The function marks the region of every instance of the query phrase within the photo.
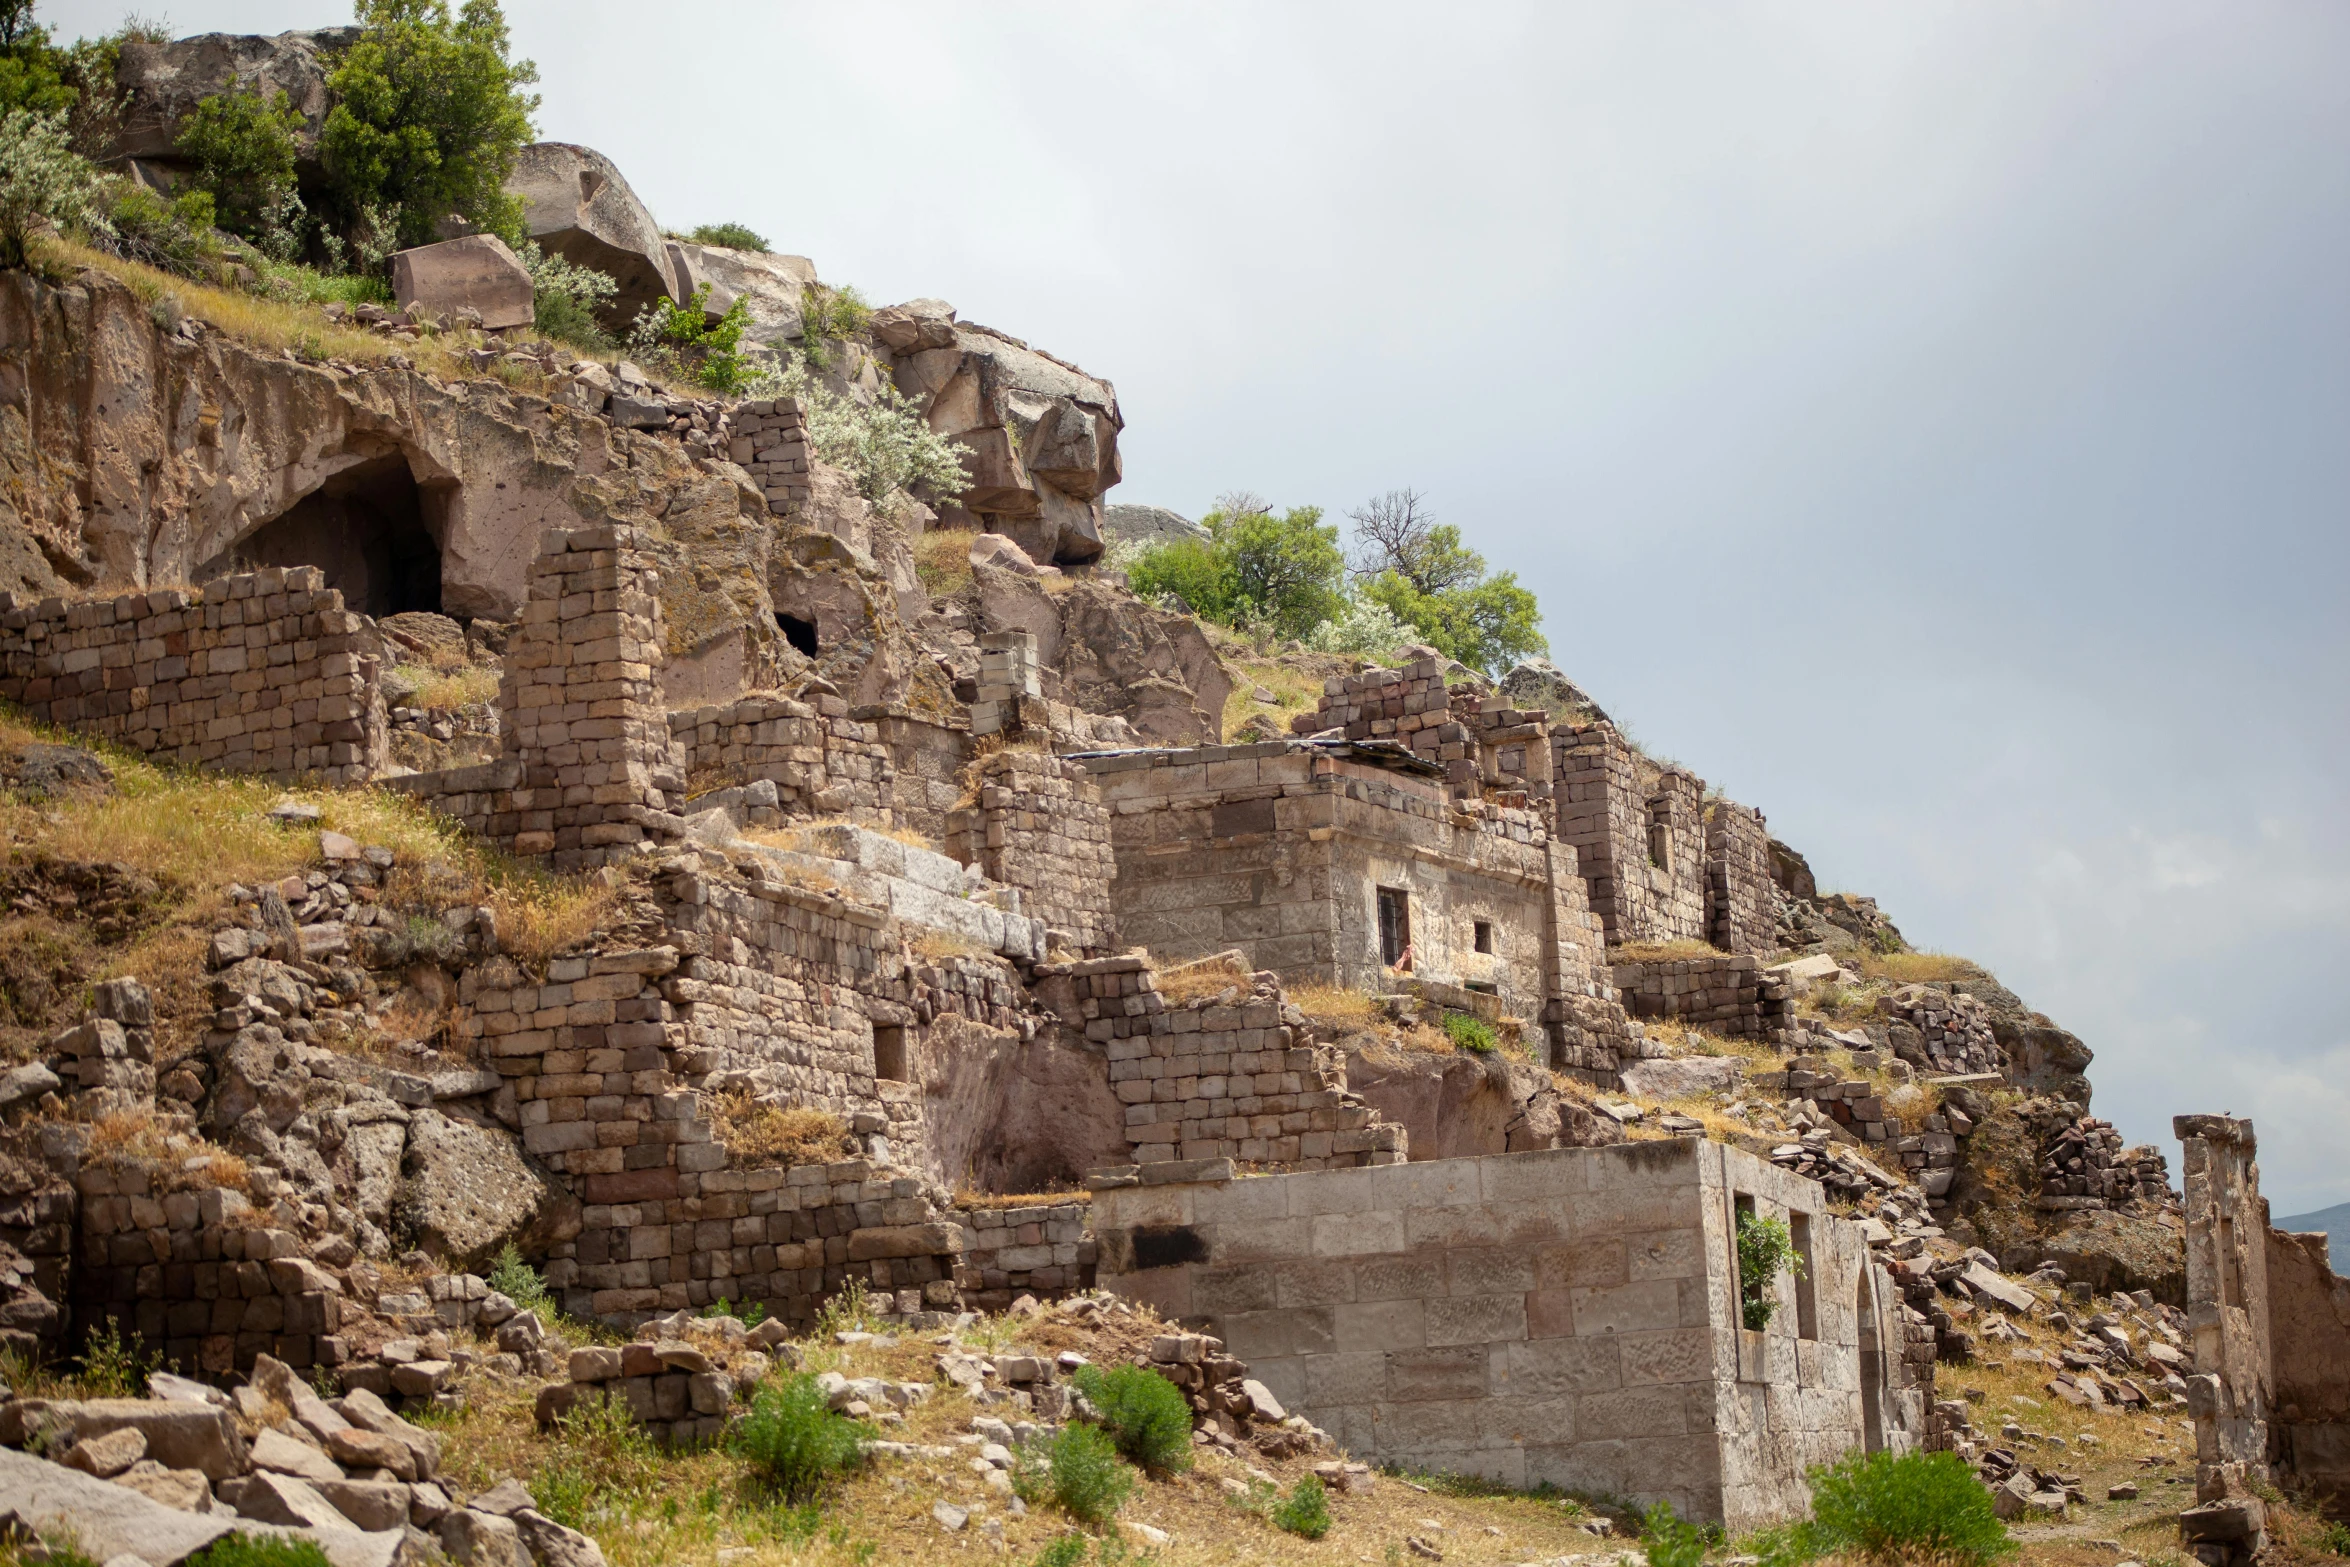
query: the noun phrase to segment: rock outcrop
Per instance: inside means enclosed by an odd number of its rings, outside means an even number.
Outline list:
[[[319,179],[318,142],[331,102],[326,83],[331,55],[359,38],[357,27],[336,27],[266,36],[212,33],[161,43],[126,38],[119,46],[115,81],[123,97],[120,127],[114,143],[114,157],[138,165],[156,183],[165,183],[194,169],[176,145],[183,121],[203,100],[230,90],[256,91],[267,97],[282,91],[302,118],[296,136],[297,174],[306,186]]]
[[[570,143],[546,142],[524,147],[506,184],[507,192],[524,202],[524,232],[549,252],[611,276],[619,288],[601,314],[608,329],[624,332],[640,311],[661,298],[682,299],[687,295],[672,267],[669,242],[612,160],[591,149]]]

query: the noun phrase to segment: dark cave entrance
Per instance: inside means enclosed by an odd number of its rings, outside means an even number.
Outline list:
[[[819,655],[818,629],[815,622],[778,611],[775,616],[777,624],[789,645],[806,656],[813,658]]]
[[[261,566],[313,565],[323,570],[327,586],[342,591],[346,608],[377,618],[412,611],[442,611],[441,549],[426,516],[426,497],[402,456],[395,453],[343,470],[243,541],[235,553]]]

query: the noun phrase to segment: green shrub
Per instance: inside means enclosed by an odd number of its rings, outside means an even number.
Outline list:
[[[1448,1038],[1458,1047],[1479,1054],[1490,1054],[1498,1048],[1498,1035],[1491,1025],[1472,1014],[1448,1010],[1443,1016],[1443,1029]]]
[[[291,260],[298,245],[303,206],[296,192],[295,152],[303,117],[282,89],[270,99],[251,89],[236,89],[203,98],[183,123],[177,141],[179,152],[196,162],[200,187],[212,197],[220,227],[250,240],[276,259]]]
[[[2332,1556],[2350,1558],[2350,1523],[2327,1522],[2317,1534],[2316,1544],[2319,1549]]]
[[[738,297],[720,321],[709,322],[706,305],[712,286],[703,283],[683,306],[664,297],[641,310],[628,339],[631,353],[687,376],[705,389],[729,395],[739,394],[750,387],[755,376],[741,349],[741,338],[749,323],[749,297]]]
[[[256,1536],[235,1531],[219,1539],[202,1551],[188,1558],[187,1567],[330,1567],[324,1550],[314,1540],[282,1536]]]
[[[136,1398],[144,1395],[149,1377],[159,1364],[159,1356],[144,1352],[142,1342],[135,1338],[126,1341],[120,1331],[119,1319],[110,1316],[86,1335],[80,1361],[79,1384],[88,1396],[103,1398]]]
[[[521,148],[533,139],[538,96],[523,90],[538,79],[532,62],[510,60],[508,28],[496,0],[468,0],[453,18],[446,0],[356,0],[361,37],[341,54],[327,81],[335,104],[324,125],[320,147],[356,242],[366,251],[431,243],[437,223],[452,212],[488,232],[519,240],[521,202],[503,189]]]
[[[1049,1498],[1078,1521],[1099,1527],[1113,1518],[1132,1490],[1135,1473],[1121,1460],[1113,1440],[1098,1427],[1071,1421],[1045,1443],[1025,1444],[1015,1452],[1012,1473],[1016,1494],[1031,1505]]]
[[[600,1510],[657,1482],[660,1457],[644,1427],[635,1420],[625,1401],[615,1396],[589,1396],[556,1421],[553,1450],[534,1473],[529,1486],[538,1509],[564,1526],[586,1531]]]
[[[278,261],[256,254],[250,262],[260,279],[259,293],[282,301],[303,304],[341,303],[349,307],[367,303],[389,306],[395,302],[387,284],[378,277],[358,272],[324,272],[304,264]]]
[[[150,190],[122,178],[106,181],[109,234],[102,243],[113,253],[184,277],[211,280],[223,255],[221,243],[213,232],[213,198],[205,191],[192,191],[170,201]]]
[[[525,1311],[553,1305],[542,1274],[528,1263],[510,1240],[501,1249],[493,1261],[486,1281],[491,1289],[505,1295]]]
[[[765,253],[770,249],[767,240],[745,225],[734,223],[698,225],[687,238],[694,244]]]
[[[1105,1370],[1091,1365],[1080,1369],[1074,1380],[1075,1389],[1093,1405],[1101,1424],[1126,1458],[1156,1473],[1176,1473],[1191,1466],[1191,1411],[1183,1393],[1164,1377],[1145,1367],[1126,1365]]]
[[[1309,1540],[1318,1540],[1328,1533],[1333,1521],[1328,1506],[1325,1486],[1319,1476],[1309,1475],[1300,1480],[1290,1493],[1271,1511],[1270,1518],[1276,1528]]]
[[[102,207],[100,178],[94,166],[70,147],[64,110],[42,113],[18,107],[0,117],[0,269],[25,265],[27,238],[43,222],[61,229],[79,227],[104,236],[112,226]]]
[[[1032,1567],[1077,1567],[1084,1561],[1090,1541],[1086,1535],[1070,1532],[1059,1536],[1045,1545],[1033,1559]]]
[[[535,241],[525,241],[515,250],[534,284],[534,324],[541,333],[592,353],[606,352],[618,345],[602,330],[597,314],[617,292],[617,282],[605,272],[575,264],[558,255],[547,253]]]
[[[801,353],[807,364],[818,371],[830,367],[826,342],[849,339],[864,331],[872,311],[859,290],[847,284],[835,288],[814,282],[803,289],[801,303],[803,325]]]
[[[832,1476],[855,1465],[861,1457],[861,1435],[855,1423],[828,1408],[826,1396],[812,1375],[796,1374],[766,1388],[757,1397],[750,1412],[734,1425],[733,1445],[788,1501],[805,1501],[820,1492]]]
[[[1711,1542],[1707,1531],[1678,1517],[1669,1502],[1659,1500],[1642,1517],[1642,1545],[1648,1567],[1700,1567]]]
[[[756,1326],[766,1318],[767,1314],[764,1304],[756,1301],[746,1301],[740,1309],[734,1306],[727,1297],[722,1296],[705,1310],[703,1316],[707,1318],[732,1318],[741,1322],[747,1327]]]
[[[1356,524],[1358,597],[1382,606],[1414,633],[1410,640],[1427,642],[1440,652],[1494,676],[1523,656],[1546,651],[1535,595],[1518,586],[1513,572],[1489,575],[1483,556],[1463,545],[1458,527],[1436,523],[1419,494],[1407,488],[1378,497],[1348,514]]]
[[[1769,1291],[1779,1274],[1790,1270],[1800,1275],[1804,1264],[1796,1253],[1786,1219],[1740,1210],[1737,1221],[1737,1248],[1744,1327],[1758,1331],[1767,1327],[1779,1304]]]
[[[1191,613],[1229,625],[1285,637],[1303,637],[1344,611],[1346,601],[1341,591],[1345,566],[1335,526],[1322,524],[1320,508],[1302,506],[1277,515],[1257,496],[1236,494],[1223,497],[1203,521],[1209,537],[1178,539],[1145,551],[1127,568],[1130,588],[1145,599],[1178,598]]]
[[[793,362],[758,382],[751,395],[794,398],[804,410],[808,437],[814,456],[851,474],[865,500],[884,505],[920,485],[932,498],[952,501],[970,488],[965,447],[932,430],[915,406],[886,382],[869,404],[835,394],[812,376],[804,363]]]
[[[1995,1511],[1993,1498],[1964,1460],[1950,1452],[1849,1454],[1834,1465],[1809,1470],[1814,1516],[1774,1542],[1774,1563],[1807,1560],[1837,1552],[1878,1560],[1929,1558],[1966,1567],[1985,1567],[2018,1548]]]

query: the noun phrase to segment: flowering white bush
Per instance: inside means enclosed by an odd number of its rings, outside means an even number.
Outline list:
[[[79,227],[103,234],[112,232],[99,200],[99,175],[92,164],[71,149],[64,109],[43,115],[19,108],[0,118],[0,266],[23,266],[26,240],[35,227],[43,222],[59,228]]]
[[[884,384],[871,404],[863,404],[831,392],[810,375],[806,366],[795,359],[759,383],[751,395],[794,398],[804,410],[810,447],[818,458],[850,472],[866,500],[881,504],[921,483],[942,500],[957,499],[971,486],[963,448],[930,428],[912,403],[893,387]]]
[[[1386,605],[1363,596],[1351,599],[1339,615],[1316,625],[1303,640],[1306,647],[1312,651],[1383,658],[1420,639],[1414,629],[1399,619]]]

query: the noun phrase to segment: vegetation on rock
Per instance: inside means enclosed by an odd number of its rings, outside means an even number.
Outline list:
[[[1796,1252],[1787,1221],[1782,1217],[1743,1210],[1738,1214],[1736,1246],[1741,1290],[1742,1319],[1746,1329],[1760,1331],[1768,1326],[1779,1304],[1770,1294],[1771,1285],[1783,1273],[1792,1271],[1800,1277],[1805,1264]]]
[[[0,117],[0,267],[24,266],[27,239],[42,222],[108,232],[112,226],[100,209],[98,176],[94,167],[71,147],[63,109],[13,108]]]
[[[1174,1473],[1191,1467],[1191,1412],[1180,1390],[1152,1369],[1122,1365],[1105,1370],[1089,1366],[1079,1370],[1073,1385],[1093,1405],[1101,1424],[1124,1457],[1155,1473]]]
[[[825,1394],[813,1376],[801,1374],[762,1389],[749,1413],[734,1426],[732,1443],[761,1476],[789,1501],[811,1500],[836,1475],[854,1466],[860,1459],[861,1435],[857,1424],[828,1408]]]
[[[1757,1543],[1766,1567],[1790,1567],[1825,1556],[1849,1556],[1875,1562],[1931,1560],[1959,1567],[1985,1567],[2018,1548],[1994,1509],[1994,1499],[1967,1463],[1954,1452],[1852,1453],[1836,1463],[1807,1471],[1814,1505],[1812,1519],[1769,1533]]]
[[[697,226],[688,236],[690,242],[701,245],[765,253],[770,248],[767,240],[746,225],[730,222]]]
[[[198,165],[198,185],[210,197],[216,225],[252,242],[276,259],[291,260],[298,250],[304,209],[295,188],[296,135],[303,121],[283,90],[266,99],[258,91],[240,89],[216,94],[202,101],[181,126],[178,148]]]

